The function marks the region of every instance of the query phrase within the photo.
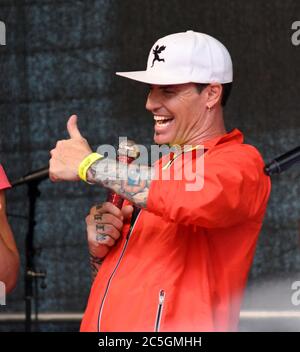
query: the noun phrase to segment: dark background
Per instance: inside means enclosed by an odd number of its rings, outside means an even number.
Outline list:
[[[245,133],[246,142],[255,145],[261,152],[266,162],[299,144],[300,109],[300,47],[291,43],[292,23],[300,18],[300,5],[298,0],[247,1],[137,0],[51,0],[0,0],[0,19],[6,23],[6,46],[0,46],[0,159],[10,179],[14,180],[30,171],[48,165],[49,153],[58,139],[67,138],[66,121],[71,114],[78,113],[80,130],[94,148],[102,144],[118,144],[118,136],[126,136],[148,146],[152,143],[153,129],[152,116],[144,110],[147,89],[144,85],[115,76],[115,71],[145,69],[149,49],[157,39],[168,34],[192,29],[212,35],[225,44],[231,54],[234,67],[234,87],[225,112],[226,130],[236,127]],[[99,188],[79,183],[67,183],[53,184],[48,179],[40,184],[41,195],[38,200],[34,243],[36,248],[36,268],[47,271],[47,288],[43,290],[38,286],[38,308],[40,313],[83,313],[90,286],[90,275],[85,236],[85,218],[91,206],[103,200],[105,193]],[[300,219],[299,167],[295,167],[281,175],[273,177],[273,189],[249,282],[243,311],[300,311],[300,307],[291,304],[291,283],[300,279],[299,231]],[[6,307],[0,306],[0,315],[24,312],[24,244],[28,222],[28,198],[26,185],[7,191],[8,208],[11,223],[21,255],[22,267],[18,286],[8,298]],[[300,330],[299,319],[270,319],[248,318],[242,315],[241,330]],[[71,323],[41,323],[34,326],[35,330],[78,330],[78,320]],[[0,321],[0,330],[23,330],[23,323],[4,320]]]

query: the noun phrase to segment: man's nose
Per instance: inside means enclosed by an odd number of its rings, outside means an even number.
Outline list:
[[[152,112],[154,112],[160,108],[161,106],[161,102],[157,93],[153,90],[151,90],[148,95],[146,103],[146,109]]]

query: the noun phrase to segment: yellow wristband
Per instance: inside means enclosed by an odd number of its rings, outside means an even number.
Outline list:
[[[104,158],[104,156],[98,153],[90,153],[80,164],[78,170],[78,174],[81,180],[87,182],[87,171],[92,164],[96,161]]]

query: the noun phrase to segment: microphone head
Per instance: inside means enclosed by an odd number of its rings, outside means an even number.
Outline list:
[[[126,156],[131,158],[136,159],[138,158],[140,154],[139,149],[135,142],[133,140],[129,140],[128,139],[121,141],[119,145],[118,154],[120,156]]]

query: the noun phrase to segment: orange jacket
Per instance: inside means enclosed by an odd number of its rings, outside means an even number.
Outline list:
[[[258,235],[261,227],[271,188],[270,179],[263,172],[264,163],[258,151],[252,146],[243,144],[243,135],[238,129],[217,138],[204,142],[204,187],[196,191],[186,191],[186,180],[155,180],[151,182],[146,209],[141,210],[131,231],[128,233],[129,224],[124,225],[122,236],[106,257],[93,284],[85,314],[81,326],[81,331],[225,331],[236,330],[238,322],[241,299],[254,254]],[[192,151],[185,153],[184,166],[191,162],[198,161]],[[168,167],[173,171],[182,167],[177,157]],[[156,165],[156,173],[167,164],[164,156]]]

